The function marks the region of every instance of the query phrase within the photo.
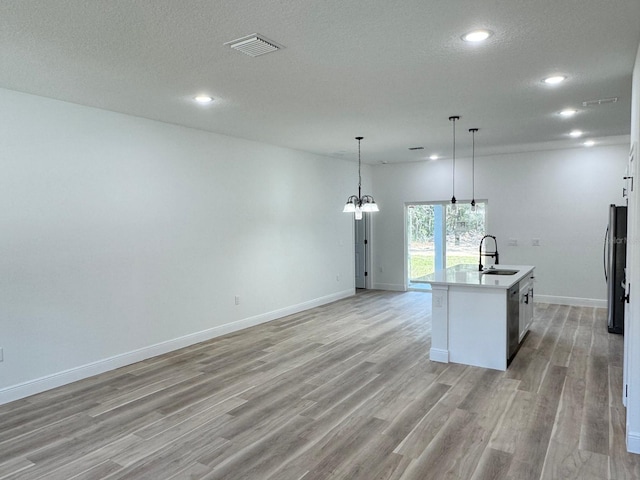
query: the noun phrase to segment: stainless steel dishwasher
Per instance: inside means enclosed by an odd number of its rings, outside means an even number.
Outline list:
[[[519,308],[520,304],[519,291],[520,289],[519,282],[518,282],[510,288],[507,293],[507,364],[508,366],[518,350],[519,340]]]

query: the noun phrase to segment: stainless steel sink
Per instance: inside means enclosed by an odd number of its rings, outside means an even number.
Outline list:
[[[519,272],[517,271],[519,270],[499,269],[489,269],[481,272],[484,275],[513,275]]]

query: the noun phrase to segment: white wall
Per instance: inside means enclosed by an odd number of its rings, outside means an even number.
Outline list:
[[[608,204],[613,203],[622,204],[622,183],[628,152],[628,143],[620,145],[496,155],[476,158],[476,199],[488,200],[487,232],[497,236],[501,264],[531,264],[536,266],[536,293],[539,299],[564,303],[604,305],[606,295],[602,261],[603,238],[608,220]],[[385,289],[401,290],[405,288],[404,208],[405,202],[442,201],[451,199],[451,159],[416,163],[378,165],[373,170],[374,192],[381,211],[375,219],[372,247],[373,257],[374,286]],[[459,201],[471,201],[471,159],[456,159],[456,196]],[[508,246],[508,239],[517,239],[518,247]],[[540,247],[532,247],[532,238],[540,239]]]
[[[625,351],[624,360],[625,380],[628,386],[628,392],[626,418],[626,437],[628,450],[635,453],[640,453],[640,299],[637,293],[640,281],[640,195],[638,189],[638,161],[640,161],[640,106],[640,46],[639,48],[633,73],[631,128],[631,142],[635,147],[635,171],[630,172],[635,178],[634,192],[630,195],[628,215],[629,220],[627,250],[627,282],[630,301],[625,311]]]
[[[0,367],[0,403],[216,335],[354,294],[352,216],[341,213],[344,201],[357,183],[357,164],[0,89],[0,206],[0,343],[5,355]],[[234,305],[234,295],[240,295],[240,305]]]

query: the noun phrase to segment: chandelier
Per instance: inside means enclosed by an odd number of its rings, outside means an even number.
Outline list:
[[[352,195],[348,198],[343,210],[343,212],[348,213],[355,212],[355,220],[362,220],[362,212],[377,212],[380,210],[371,195],[361,195],[361,153],[360,142],[365,137],[354,137],[358,142],[358,195]]]

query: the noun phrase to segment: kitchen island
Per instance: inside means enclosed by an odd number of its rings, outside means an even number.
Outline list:
[[[448,363],[453,362],[501,370],[505,370],[527,332],[533,318],[533,291],[534,265],[499,265],[480,272],[477,265],[458,265],[412,280],[417,283],[429,283],[432,287],[432,342],[430,352],[431,360]]]

